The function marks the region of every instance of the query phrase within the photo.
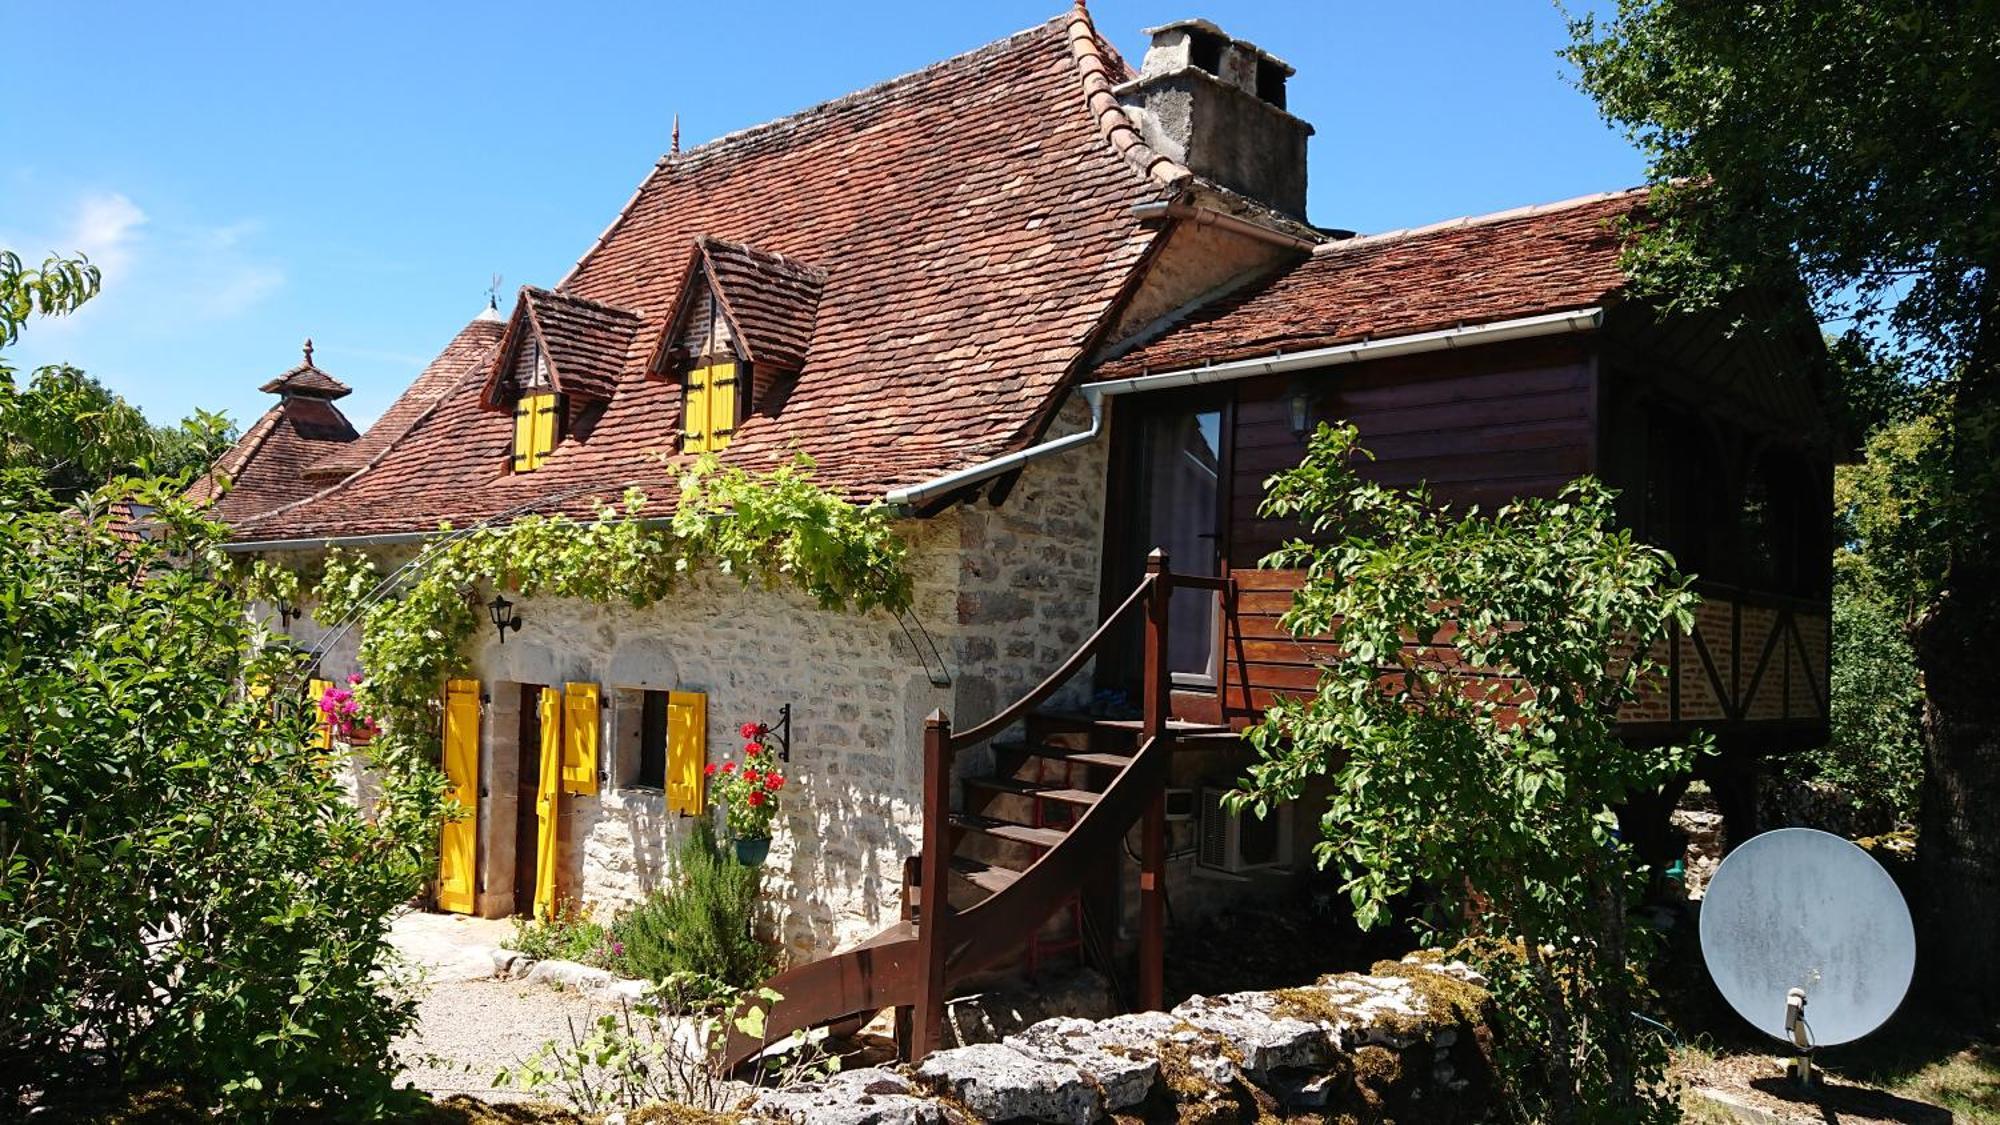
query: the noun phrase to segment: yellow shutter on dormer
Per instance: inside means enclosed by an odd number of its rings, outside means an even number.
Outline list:
[[[599,687],[595,683],[565,683],[564,691],[562,779],[564,790],[573,795],[596,794],[598,789],[599,727]]]
[[[727,447],[733,435],[737,416],[738,388],[738,366],[734,363],[720,363],[709,367],[708,386],[708,450],[719,451]]]
[[[709,437],[709,367],[695,367],[688,372],[684,402],[683,452],[699,453],[710,450]]]
[[[512,468],[515,473],[529,471],[533,466],[533,423],[534,415],[531,396],[524,396],[516,400],[514,411],[514,434],[512,458]]]
[[[559,397],[553,393],[522,395],[516,404],[513,467],[516,472],[533,471],[541,466],[553,448],[558,427]]]

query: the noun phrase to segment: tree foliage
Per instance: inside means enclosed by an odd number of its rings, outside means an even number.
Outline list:
[[[2000,801],[2000,697],[1990,688],[1990,640],[2000,629],[2000,4],[1992,0],[1777,0],[1740,4],[1679,0],[1621,0],[1612,20],[1575,20],[1570,57],[1607,117],[1627,130],[1649,155],[1655,222],[1637,241],[1632,266],[1642,291],[1672,306],[1706,305],[1730,291],[1804,281],[1823,319],[1846,317],[1884,334],[1942,394],[1941,433],[1928,505],[1945,516],[1924,548],[1902,557],[1933,567],[1897,597],[1919,598],[1912,637],[1926,696],[1925,772],[1919,847],[1921,968],[1930,974],[1933,995],[1975,1023],[2000,1015],[2000,849],[1990,810]]]
[[[194,1102],[245,1117],[288,1116],[311,1107],[361,1117],[393,1105],[391,1042],[411,1025],[413,1004],[389,990],[394,970],[384,938],[388,913],[422,885],[421,846],[435,828],[367,821],[352,807],[314,749],[305,698],[271,689],[300,675],[298,660],[248,621],[243,603],[218,576],[208,556],[223,531],[179,498],[183,480],[118,477],[82,494],[54,491],[71,462],[114,473],[129,451],[104,426],[102,389],[68,373],[3,402],[0,447],[10,455],[0,479],[0,859],[0,1117],[37,1109],[64,1118],[130,1087],[171,1082]],[[78,268],[46,267],[36,282],[6,277],[14,262],[0,254],[0,311],[14,332],[25,314],[73,307],[95,282]],[[153,505],[152,535],[135,541],[119,535],[108,514],[117,500]],[[64,456],[15,456],[15,451],[50,453],[49,434],[62,434]]]
[[[1301,794],[1312,778],[1331,777],[1333,792],[1321,825],[1320,861],[1343,869],[1359,922],[1380,922],[1398,897],[1422,889],[1436,897],[1435,936],[1478,934],[1513,945],[1519,956],[1488,958],[1505,1004],[1513,1086],[1525,1112],[1564,1121],[1635,1121],[1671,1108],[1653,1095],[1664,1056],[1630,1016],[1642,998],[1641,939],[1627,923],[1646,876],[1616,832],[1614,807],[1687,771],[1701,746],[1634,747],[1618,737],[1618,713],[1660,670],[1644,654],[1674,626],[1687,627],[1697,600],[1665,554],[1616,529],[1611,492],[1585,478],[1555,500],[1523,500],[1490,514],[1442,512],[1422,489],[1402,492],[1362,481],[1353,468],[1355,430],[1322,426],[1302,464],[1271,479],[1264,515],[1305,521],[1311,537],[1290,542],[1264,562],[1307,572],[1282,625],[1318,653],[1323,670],[1312,698],[1277,702],[1249,735],[1259,757],[1236,801],[1258,811]]]

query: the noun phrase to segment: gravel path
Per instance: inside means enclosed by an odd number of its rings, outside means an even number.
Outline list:
[[[510,922],[410,911],[394,920],[390,940],[424,975],[417,1030],[397,1045],[409,1065],[405,1072],[421,1088],[439,1097],[465,1093],[495,1102],[524,1100],[528,1096],[517,1090],[492,1088],[492,1079],[502,1067],[513,1067],[550,1039],[567,1042],[572,1017],[579,1029],[609,1008],[546,985],[494,978],[491,951],[514,932]]]

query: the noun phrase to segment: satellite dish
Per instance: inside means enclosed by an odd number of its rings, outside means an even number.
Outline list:
[[[1908,990],[1915,964],[1915,938],[1907,905],[1891,878],[1867,853],[1841,837],[1811,829],[1789,828],[1761,834],[1729,853],[1708,883],[1700,914],[1700,944],[1711,976],[1729,1005],[1759,1030],[1804,1049],[1850,1042],[1874,1031],[1893,1015]]]

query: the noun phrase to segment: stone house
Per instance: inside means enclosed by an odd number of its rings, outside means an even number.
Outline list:
[[[808,453],[824,485],[902,512],[917,589],[908,613],[828,614],[800,595],[702,575],[652,609],[524,598],[518,631],[483,634],[451,705],[473,812],[439,882],[445,907],[494,917],[527,912],[535,895],[537,749],[546,723],[590,730],[594,775],[566,796],[555,859],[565,895],[612,908],[666,879],[666,860],[700,804],[672,779],[731,750],[740,723],[789,717],[791,777],[765,879],[773,926],[801,965],[868,942],[888,991],[825,998],[819,1016],[909,1002],[919,887],[950,879],[949,901],[975,905],[1032,885],[993,952],[1113,956],[1135,939],[1156,963],[1162,894],[1180,909],[1284,885],[1310,836],[1310,814],[1245,824],[1214,805],[1243,752],[1231,736],[1278,693],[1312,687],[1315,655],[1275,627],[1297,577],[1256,565],[1289,529],[1256,514],[1262,479],[1297,460],[1319,420],[1353,419],[1383,481],[1425,481],[1454,504],[1545,494],[1590,471],[1626,489],[1632,525],[1715,580],[1701,626],[1669,647],[1670,686],[1629,716],[1633,738],[1669,738],[1701,724],[1750,757],[1824,737],[1832,436],[1818,405],[1824,363],[1816,334],[1731,339],[1722,318],[1661,317],[1624,295],[1619,222],[1643,207],[1643,193],[1618,192],[1366,237],[1313,225],[1305,215],[1307,125],[1285,109],[1289,65],[1199,19],[1159,26],[1135,72],[1076,6],[1044,24],[855,94],[663,158],[568,274],[470,322],[367,433],[330,439],[321,458],[254,456],[260,421],[225,465],[233,551],[298,560],[336,545],[398,559],[437,531],[549,511],[584,516],[633,487],[664,501],[682,464],[703,452],[755,469]],[[1027,697],[1008,738],[926,754],[927,716],[937,710],[972,725]],[[354,637],[285,615],[329,677],[354,671]],[[274,380],[280,408],[333,410],[330,376]],[[1147,775],[1145,797],[1113,800],[1156,735],[1179,752]],[[1095,859],[1055,861],[1095,817]],[[1178,581],[1148,580],[1147,553],[1159,546]],[[926,986],[934,993],[978,967],[955,962]],[[1059,668],[1077,673],[1030,697]]]

